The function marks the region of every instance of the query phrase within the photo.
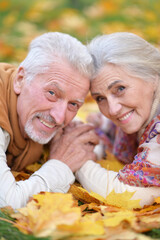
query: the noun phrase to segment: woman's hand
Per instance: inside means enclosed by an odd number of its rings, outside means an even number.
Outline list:
[[[94,127],[90,124],[74,123],[74,122],[64,129],[63,133],[56,137],[51,141],[50,148],[50,152],[49,159],[56,159],[61,161],[68,165],[73,172],[74,172],[80,168],[87,160],[96,160],[96,156],[94,152],[93,152],[95,145],[97,145],[99,141],[98,137],[94,131]]]

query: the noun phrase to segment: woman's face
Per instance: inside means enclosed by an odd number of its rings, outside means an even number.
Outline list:
[[[156,86],[152,81],[148,82],[140,78],[133,76],[126,71],[120,67],[112,64],[108,64],[104,67],[103,67],[95,79],[91,82],[91,93],[93,97],[96,101],[98,105],[100,110],[105,116],[111,120],[125,132],[125,133],[130,134],[138,132],[142,127],[149,117],[152,105],[154,93]]]

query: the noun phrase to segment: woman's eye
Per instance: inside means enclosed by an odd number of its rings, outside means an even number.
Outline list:
[[[104,97],[99,96],[97,97],[96,98],[96,102],[99,103],[103,100],[104,100]]]
[[[119,86],[118,88],[118,92],[120,92],[124,90],[126,88],[123,86]]]
[[[54,91],[50,91],[52,90],[49,91],[50,95],[53,95],[51,96],[55,95]]]

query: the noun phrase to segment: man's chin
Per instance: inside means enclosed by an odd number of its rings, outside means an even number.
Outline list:
[[[41,134],[39,135],[35,133],[27,132],[26,130],[26,133],[31,140],[38,143],[43,145],[48,143],[52,140],[50,139],[53,139],[57,132],[57,130],[56,130],[49,136],[44,135],[46,134]]]

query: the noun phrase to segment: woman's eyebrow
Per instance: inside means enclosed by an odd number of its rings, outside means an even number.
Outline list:
[[[118,83],[121,83],[123,81],[121,80],[117,80],[113,82],[109,85],[108,85],[107,89],[110,90],[112,87]],[[100,93],[98,92],[91,92],[92,97],[93,96],[100,95]]]
[[[115,85],[118,83],[122,82],[122,80],[117,80],[113,82],[108,86],[108,90],[109,90]]]

